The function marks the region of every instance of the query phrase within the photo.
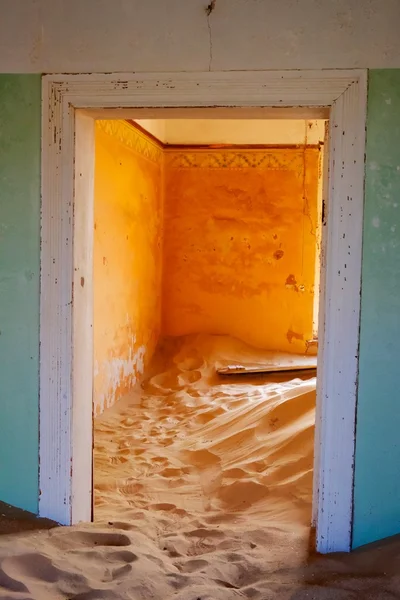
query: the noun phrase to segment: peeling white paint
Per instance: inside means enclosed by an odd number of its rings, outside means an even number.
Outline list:
[[[363,202],[366,71],[333,73],[325,70],[318,73],[255,72],[246,74],[225,71],[219,80],[217,74],[178,73],[169,76],[167,103],[192,106],[226,103],[227,99],[241,106],[276,106],[280,102],[289,106],[331,106],[331,135],[330,144],[331,162],[343,166],[330,172],[328,185],[331,210],[328,221],[322,274],[324,338],[319,349],[322,370],[318,378],[317,400],[314,522],[316,526],[317,551],[321,552],[350,551],[353,503],[354,433],[358,364],[358,349]],[[83,75],[75,80],[70,76],[44,76],[43,81],[43,109],[42,164],[47,166],[42,188],[42,298],[51,299],[41,307],[41,375],[40,406],[41,416],[40,475],[41,495],[39,500],[41,516],[57,517],[63,525],[77,522],[78,502],[84,501],[90,510],[90,487],[84,498],[83,482],[91,483],[91,460],[82,465],[81,456],[89,455],[92,447],[92,414],[81,422],[81,408],[88,403],[85,394],[70,394],[71,383],[79,391],[88,372],[79,379],[73,368],[70,349],[70,331],[74,331],[74,342],[78,343],[91,335],[92,313],[81,301],[76,317],[70,302],[70,274],[88,260],[74,252],[75,244],[87,238],[88,227],[77,228],[70,216],[74,165],[78,172],[82,162],[74,161],[74,138],[75,106],[92,106],[94,98],[98,106],[165,106],[164,85],[157,87],[152,83],[159,74],[141,73],[140,86],[128,67],[125,84],[116,88],[111,75]],[[80,186],[89,198],[88,174],[84,175]],[[342,218],[351,195],[352,203],[348,218]],[[346,276],[336,277],[344,262],[347,266]],[[350,254],[344,233],[353,238]],[[82,328],[72,327],[78,317],[82,319]],[[0,37],[1,43],[7,49],[13,45]],[[44,68],[39,70],[60,72],[70,70]],[[73,470],[70,463],[73,457],[78,457]],[[55,285],[54,272],[62,284]],[[265,40],[265,27],[262,21],[262,35]],[[80,418],[70,419],[71,411]],[[256,58],[266,53],[251,53]],[[135,39],[130,27],[129,39]],[[65,237],[73,241],[65,246]],[[101,71],[106,69],[103,56]],[[273,56],[281,57],[282,53],[276,51]],[[326,271],[325,262],[333,267]],[[117,69],[124,70],[121,61]],[[54,439],[58,444],[54,453]],[[54,130],[59,137],[54,141]],[[53,409],[58,402],[60,410]]]
[[[137,383],[139,376],[143,374],[144,370],[144,361],[147,347],[143,345],[135,349],[136,338],[134,337],[131,342],[128,358],[124,359],[119,357],[115,357],[102,362],[101,366],[96,363],[95,368],[95,374],[102,373],[106,383],[104,387],[105,391],[97,397],[96,404],[99,408],[101,413],[107,408],[113,405],[117,401],[116,394],[118,389],[125,379],[132,387]]]

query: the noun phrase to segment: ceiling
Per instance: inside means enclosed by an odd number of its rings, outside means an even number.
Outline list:
[[[152,119],[134,121],[164,144],[178,145],[221,144],[244,144],[248,145],[255,144],[317,144],[324,140],[324,120],[269,120],[245,119],[241,120],[215,119]]]

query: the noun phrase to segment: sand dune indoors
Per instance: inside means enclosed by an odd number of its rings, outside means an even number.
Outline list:
[[[316,556],[309,553],[316,378],[289,379],[287,374],[264,377],[217,377],[215,367],[227,361],[258,362],[266,356],[228,337],[191,336],[163,342],[143,385],[95,420],[95,523],[0,538],[0,599],[21,600],[151,600],[232,600],[239,598],[262,600],[286,599],[295,600],[387,599],[400,598],[397,564],[400,559],[400,543],[383,544],[348,555]]]
[[[305,525],[309,524],[312,477],[313,435],[316,378],[279,382],[270,378],[219,378],[215,373],[216,363],[240,356],[242,361],[257,358],[257,352],[231,338],[197,336],[180,340],[168,340],[155,359],[152,374],[143,382],[140,397],[127,398],[95,421],[95,517],[103,519],[126,515],[131,509],[146,508],[168,503],[174,509],[215,519],[255,513],[260,518]]]

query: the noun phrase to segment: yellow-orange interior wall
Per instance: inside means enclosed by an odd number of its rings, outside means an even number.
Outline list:
[[[176,336],[197,332],[229,334],[257,347],[296,353],[305,352],[307,341],[313,337],[313,307],[316,255],[317,205],[320,149],[316,147],[272,147],[260,149],[195,149],[167,150],[165,157],[165,183],[162,322],[162,334]]]
[[[94,272],[94,412],[99,414],[132,388],[151,358],[160,333],[161,313],[162,233],[163,161],[162,149],[144,134],[122,121],[97,121],[95,131]]]

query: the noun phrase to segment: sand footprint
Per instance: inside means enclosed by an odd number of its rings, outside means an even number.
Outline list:
[[[217,455],[207,450],[187,450],[180,453],[183,459],[184,459],[191,464],[199,468],[205,468],[211,465],[215,465],[220,464],[221,460]]]
[[[49,583],[55,583],[61,578],[65,576],[65,572],[56,567],[48,557],[35,553],[28,553],[6,558],[2,564],[3,570],[5,574],[14,579],[23,579],[34,580]],[[82,583],[87,580],[83,576],[75,575],[80,579]]]
[[[203,539],[209,538],[216,539],[221,539],[226,537],[224,532],[217,529],[211,529],[200,528],[187,532],[184,535],[187,537],[195,537]]]
[[[136,482],[131,482],[133,483],[128,483],[119,487],[119,490],[121,494],[128,496],[134,495],[137,496],[143,489],[143,485],[140,484]]]
[[[177,379],[180,386],[183,386],[195,383],[201,379],[202,375],[200,371],[187,371],[180,374]]]
[[[115,591],[115,592],[109,589],[95,589],[79,594],[73,596],[73,600],[119,600],[121,597],[119,590]]]
[[[170,467],[164,469],[158,474],[162,476],[162,477],[171,478],[180,477],[182,474],[182,470],[178,468],[174,468]]]
[[[176,509],[176,505],[171,503],[159,503],[155,504],[152,504],[148,507],[153,510],[164,511],[168,511],[166,512],[172,511]]]
[[[191,559],[186,562],[180,566],[181,571],[184,573],[190,573],[203,569],[207,568],[209,566],[209,562],[207,560],[201,559]]]
[[[0,567],[0,589],[7,590],[11,592],[27,592],[29,591],[25,584],[17,579],[14,578],[9,575]],[[18,572],[17,576],[20,577],[20,575]]]
[[[238,480],[236,479],[241,479],[244,477],[249,477],[249,473],[240,468],[232,468],[225,471],[223,471],[223,477]]]
[[[171,446],[174,442],[174,438],[173,440],[170,436],[166,436],[166,438],[162,441],[164,447],[166,447]],[[175,439],[175,436],[174,437]]]
[[[161,457],[152,457],[151,460],[154,463],[158,464],[162,466],[163,465],[167,465],[168,463],[168,459]]]
[[[64,533],[53,538],[52,543],[56,546],[66,548],[66,546],[79,547],[87,547],[92,548],[93,546],[106,547],[123,547],[131,545],[131,541],[127,535],[121,533],[109,532],[88,531],[68,531],[67,535]]]
[[[117,567],[111,570],[107,570],[103,580],[113,582],[117,580],[127,576],[131,574],[132,570],[132,565],[130,564],[126,564],[119,567]]]
[[[118,464],[125,463],[129,460],[124,456],[112,456],[114,457],[110,457],[110,463],[113,464]]]

